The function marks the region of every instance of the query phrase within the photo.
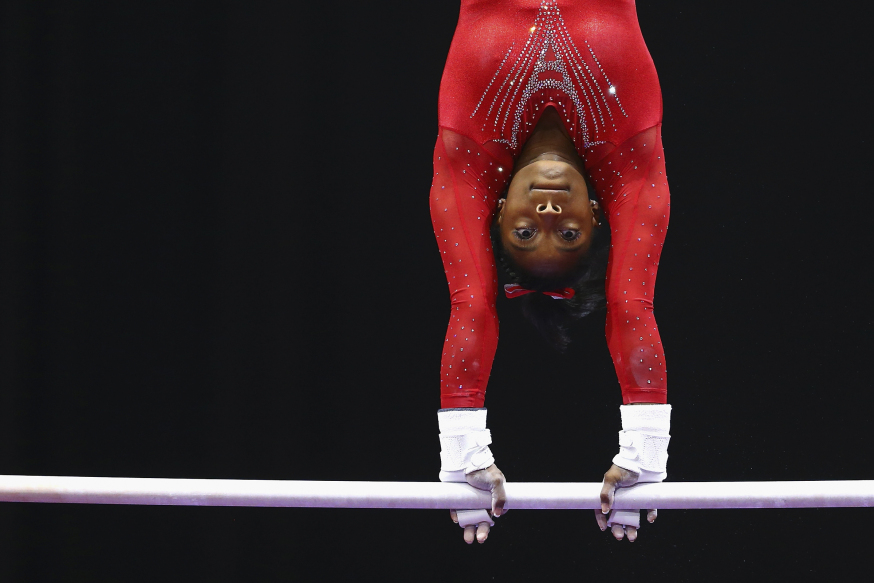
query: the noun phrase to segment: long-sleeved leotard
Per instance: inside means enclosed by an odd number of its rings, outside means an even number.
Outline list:
[[[439,132],[434,155],[434,173],[430,201],[432,220],[451,293],[451,315],[443,350],[441,369],[441,404],[443,408],[482,407],[499,334],[496,310],[497,276],[489,232],[498,199],[505,189],[516,157],[547,106],[558,110],[595,186],[597,196],[608,217],[612,238],[607,277],[607,338],[625,403],[666,403],[665,359],[652,308],[656,272],[669,218],[669,198],[661,136],[662,105],[658,77],[640,31],[633,0],[464,0],[441,84],[439,103]]]

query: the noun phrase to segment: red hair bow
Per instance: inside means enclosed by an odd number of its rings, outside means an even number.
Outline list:
[[[516,298],[531,293],[538,293],[534,290],[526,289],[517,284],[507,284],[504,286],[506,297],[509,298]],[[575,289],[568,287],[565,288],[540,292],[555,299],[569,299],[575,296]]]

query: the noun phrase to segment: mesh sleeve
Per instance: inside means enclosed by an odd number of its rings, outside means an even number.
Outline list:
[[[496,312],[497,275],[489,232],[496,205],[497,193],[503,186],[505,170],[472,140],[445,129],[438,136],[434,154],[434,174],[430,196],[430,208],[433,228],[449,286],[451,301],[451,312],[441,358],[441,404],[442,408],[483,407],[485,392],[498,341],[498,320]]]
[[[589,170],[608,217],[612,238],[607,277],[607,312],[606,335],[625,403],[666,403],[666,370],[664,350],[653,311],[653,298],[657,270],[669,220],[669,191],[666,177],[660,125],[637,134],[614,149]]]

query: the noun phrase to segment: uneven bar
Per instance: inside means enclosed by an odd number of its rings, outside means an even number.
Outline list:
[[[0,476],[0,502],[21,502],[160,505],[280,507],[441,509],[490,508],[490,494],[464,484],[428,482],[299,481],[30,476]],[[806,507],[874,507],[874,480],[860,481],[700,482],[642,484],[617,490],[614,508],[621,509],[801,508]],[[599,509],[600,483],[532,483],[507,483],[508,509]]]

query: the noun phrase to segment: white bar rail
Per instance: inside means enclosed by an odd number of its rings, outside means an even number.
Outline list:
[[[490,507],[490,494],[464,484],[430,482],[299,481],[88,477],[29,476],[0,475],[0,502],[84,503],[101,504],[284,507],[353,508],[457,509]],[[874,480],[858,481],[708,482],[675,482],[642,484],[618,490],[614,505],[617,509],[801,508],[806,507],[874,507]],[[531,483],[507,483],[507,509],[599,509],[600,483]]]

